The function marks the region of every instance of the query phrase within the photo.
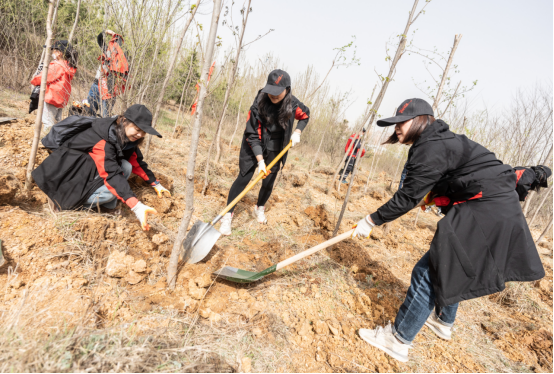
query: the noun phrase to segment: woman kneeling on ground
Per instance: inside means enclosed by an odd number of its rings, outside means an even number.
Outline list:
[[[159,183],[145,162],[138,146],[142,143],[146,133],[162,137],[152,126],[152,113],[143,105],[135,104],[127,109],[122,116],[94,119],[91,127],[75,135],[54,151],[32,174],[36,183],[58,209],[94,208],[99,205],[107,209],[116,209],[118,199],[128,205],[140,221],[143,230],[149,230],[147,214],[157,214],[156,210],[141,203],[131,189],[127,180],[133,172],[154,187],[160,199],[164,194],[171,196],[170,192]]]
[[[266,203],[271,195],[276,177],[281,165],[285,164],[287,157],[286,153],[280,161],[276,163],[270,171],[266,170],[266,163],[271,163],[275,158],[288,144],[292,139],[292,147],[300,142],[300,135],[309,121],[309,109],[291,93],[291,78],[285,71],[277,69],[269,74],[266,86],[260,90],[249,112],[240,152],[239,161],[240,172],[230,189],[227,202],[229,204],[246,188],[256,170],[265,174],[259,194],[257,204],[253,209],[254,216],[259,223],[265,224],[267,220],[264,212]],[[234,208],[221,219],[222,223],[219,231],[224,235],[231,235],[231,225]],[[296,129],[293,134],[294,119],[298,120]]]
[[[515,192],[516,176],[510,165],[503,164],[492,152],[463,135],[452,133],[445,121],[435,120],[431,106],[422,99],[409,99],[400,105],[395,117],[377,121],[380,127],[395,125],[395,132],[385,143],[411,145],[406,166],[407,174],[402,188],[384,205],[358,222],[353,237],[368,238],[374,226],[390,222],[409,212],[423,199],[426,205],[441,206],[446,216],[438,222],[437,229],[429,250],[414,267],[406,297],[398,312],[393,326],[379,327],[374,330],[360,329],[359,334],[364,340],[402,362],[408,361],[408,351],[421,328],[426,325],[442,339],[450,340],[459,302],[503,291],[507,281],[534,281],[543,278],[545,273]]]

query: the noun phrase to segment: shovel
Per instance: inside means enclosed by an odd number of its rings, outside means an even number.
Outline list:
[[[214,225],[252,189],[263,177],[264,173],[261,171],[257,177],[222,211],[218,214],[212,222],[208,223],[197,220],[188,233],[183,243],[183,249],[180,255],[180,259],[186,263],[193,264],[198,262],[205,258],[221,235],[219,231],[214,228]],[[265,169],[270,170],[284,155],[292,147],[292,140]]]
[[[351,230],[320,244],[276,264],[258,273],[235,268],[233,267],[227,266],[213,273],[229,281],[240,283],[247,283],[257,281],[267,275],[272,273],[319,251],[343,240],[350,238],[354,232],[355,228]]]

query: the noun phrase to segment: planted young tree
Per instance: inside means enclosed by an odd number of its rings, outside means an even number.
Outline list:
[[[170,63],[157,100],[152,122],[152,127],[155,128],[157,123],[166,88],[173,71],[174,67],[184,40],[186,33],[191,23],[194,18],[198,8],[202,0],[197,0],[196,4],[191,6],[190,12],[191,14],[184,27],[179,41],[176,49]],[[144,152],[145,157],[148,158],[152,135],[148,135]]]
[[[214,143],[216,147],[216,152],[215,163],[219,162],[221,151],[220,141],[222,124],[225,116],[231,92],[234,86],[238,66],[242,49],[242,45],[249,14],[252,10],[251,6],[251,0],[249,0],[246,8],[241,9],[241,14],[243,14],[242,27],[237,42],[237,49],[234,61],[232,61],[232,66],[228,81],[222,106],[222,110],[216,130],[216,134],[208,151],[205,168],[204,185],[203,184],[202,194],[205,194],[208,185],[211,153]],[[230,25],[234,35],[236,35],[236,28],[234,28]]]
[[[189,69],[184,85],[183,83],[183,88],[181,93],[180,102],[177,114],[173,131],[172,136],[173,138],[174,136],[176,131],[183,102],[186,92],[185,92],[188,86],[189,80],[193,67],[193,63],[194,53],[191,52],[191,57]]]
[[[244,91],[243,93],[241,96],[241,97],[238,108],[237,115],[236,123],[234,131],[230,139],[228,147],[232,146],[232,142],[237,131],[239,123],[241,111],[241,107],[244,96]]]
[[[68,42],[71,43],[73,39],[77,25],[78,24],[80,8],[81,4],[81,0],[78,0],[77,5],[75,20],[71,31],[68,38]]]
[[[381,76],[382,84],[381,89],[371,110],[368,124],[371,126],[376,116],[390,82],[394,77],[396,70],[396,66],[405,51],[407,40],[408,31],[412,25],[422,13],[429,2],[428,0],[421,10],[416,15],[417,5],[419,0],[415,0],[404,31],[400,36],[398,47],[390,65],[389,72],[386,78]],[[348,203],[350,194],[356,175],[360,152],[362,148],[360,146],[354,165],[350,181],[342,208],[333,233],[333,238],[337,234]],[[362,145],[367,131],[361,138]],[[387,59],[390,60],[390,59],[387,55]]]
[[[214,52],[218,23],[221,10],[221,0],[214,0],[213,11],[211,21],[209,34],[206,46],[206,51],[201,74],[201,78],[198,83],[200,87],[194,122],[191,135],[191,142],[187,166],[185,199],[186,207],[183,217],[180,223],[177,235],[174,242],[168,266],[168,287],[173,290],[175,287],[179,257],[183,241],[194,210],[194,176],[196,163],[196,159],[200,134],[200,129],[202,125],[202,118],[204,102],[208,92],[208,76]]]
[[[549,196],[551,196],[551,195],[553,187],[552,185],[543,193],[544,195],[543,199],[541,201],[536,209],[534,214],[532,218],[529,223],[529,227],[531,227],[537,217],[539,212]]]
[[[57,7],[57,2],[54,0],[49,0],[49,4],[46,25],[47,36],[44,48],[45,48],[44,59],[44,66],[42,72],[38,107],[36,116],[33,140],[26,173],[26,180],[25,187],[28,191],[32,189],[32,176],[31,174],[34,168],[35,162],[42,126],[42,118],[44,107],[45,92],[49,67],[51,53],[50,52],[53,37],[52,26],[53,13]]]

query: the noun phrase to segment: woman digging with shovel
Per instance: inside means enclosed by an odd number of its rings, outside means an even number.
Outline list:
[[[287,154],[269,170],[266,170],[266,164],[274,160],[277,156],[291,141],[293,147],[300,142],[300,135],[308,123],[310,110],[291,93],[291,78],[285,71],[277,69],[269,74],[266,86],[260,90],[250,109],[242,142],[239,158],[239,174],[230,189],[227,204],[229,205],[247,186],[253,175],[264,172],[265,176],[259,193],[257,204],[253,209],[253,214],[257,221],[262,224],[268,223],[264,211],[265,204],[271,195],[276,177],[281,165],[285,165]],[[224,235],[230,235],[234,207],[222,217],[220,231]],[[297,126],[293,134],[294,119],[298,120]],[[255,173],[256,165],[259,173]]]
[[[409,212],[423,199],[425,204],[441,206],[445,217],[438,222],[437,229],[429,250],[414,267],[406,297],[398,312],[393,326],[378,327],[374,330],[360,329],[359,334],[369,344],[384,351],[397,360],[407,363],[409,347],[420,329],[426,324],[441,339],[450,340],[459,302],[503,291],[507,281],[534,281],[543,278],[545,273],[515,191],[516,175],[510,166],[504,164],[490,151],[465,136],[452,133],[445,121],[435,120],[431,106],[422,99],[408,99],[399,106],[395,117],[376,121],[380,127],[395,125],[395,132],[385,143],[411,145],[406,166],[408,172],[402,188],[384,205],[358,222],[353,237],[368,238],[374,226],[390,222]]]

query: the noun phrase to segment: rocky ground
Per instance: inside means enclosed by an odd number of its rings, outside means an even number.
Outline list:
[[[150,166],[174,195],[170,198],[158,199],[153,190],[135,177],[130,183],[141,201],[159,210],[149,232],[143,232],[131,211],[123,206],[120,214],[93,211],[53,212],[47,208],[46,197],[36,186],[30,191],[24,191],[25,173],[33,131],[34,115],[26,115],[24,97],[10,92],[0,96],[0,112],[19,119],[0,125],[0,237],[7,264],[0,269],[0,371],[141,371],[410,372],[552,372],[552,236],[538,248],[548,276],[536,283],[511,283],[499,294],[461,303],[452,341],[442,341],[425,327],[417,337],[410,362],[402,364],[366,344],[357,334],[358,328],[373,328],[393,320],[409,285],[411,269],[428,248],[439,218],[433,213],[421,214],[414,227],[415,211],[392,223],[386,231],[378,227],[367,241],[348,240],[250,284],[236,284],[210,276],[212,272],[226,265],[258,271],[330,238],[347,188],[327,194],[330,167],[322,162],[308,178],[311,154],[294,149],[266,209],[269,225],[259,226],[249,212],[256,200],[256,187],[237,205],[231,237],[222,237],[204,262],[181,267],[174,292],[166,288],[166,270],[173,237],[185,209],[184,192],[188,138],[186,129],[179,139],[171,139],[171,128],[160,126],[164,139],[154,141]],[[205,196],[196,190],[194,220],[211,221],[225,205],[228,190],[238,170],[238,146],[225,147],[221,165],[213,165],[210,184]],[[368,191],[364,192],[367,170],[356,180],[341,232],[392,197],[389,177],[383,174],[370,183]],[[201,137],[197,175],[201,174],[212,135]],[[48,154],[42,147],[36,160],[39,164]]]

